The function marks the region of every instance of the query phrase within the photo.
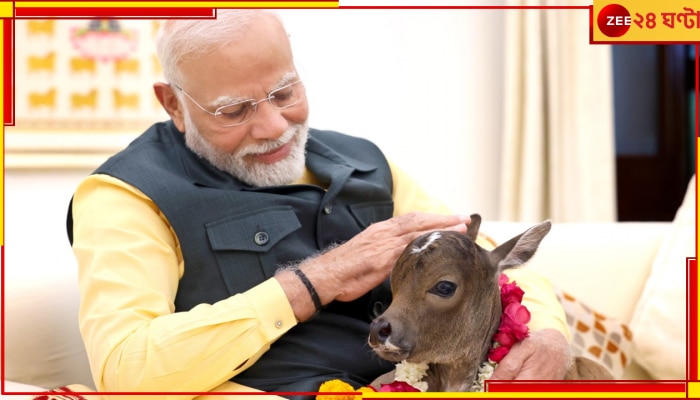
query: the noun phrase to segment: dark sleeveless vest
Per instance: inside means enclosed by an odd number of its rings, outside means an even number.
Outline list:
[[[122,151],[108,160],[94,172],[113,176],[134,186],[146,194],[166,216],[177,235],[184,256],[184,274],[180,281],[175,303],[177,312],[186,311],[201,303],[211,304],[248,289],[270,278],[280,265],[304,259],[333,244],[346,241],[374,222],[391,218],[393,211],[391,171],[380,149],[368,141],[329,131],[310,130],[306,161],[307,167],[328,189],[312,185],[293,185],[259,188],[251,187],[215,168],[185,147],[184,136],[170,121],[154,125]],[[276,342],[254,365],[234,378],[236,382],[266,391],[283,392],[315,392],[323,381],[335,378],[343,379],[356,387],[363,385],[394,366],[374,356],[367,344],[368,322],[391,301],[387,281],[358,300],[348,303],[332,302],[312,319],[293,328]],[[72,216],[69,208],[68,233],[72,239]]]

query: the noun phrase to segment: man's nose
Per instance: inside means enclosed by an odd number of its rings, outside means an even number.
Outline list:
[[[265,100],[259,103],[255,114],[248,123],[251,124],[250,136],[254,139],[262,140],[263,139],[276,139],[283,135],[290,125],[288,120],[284,117],[283,110],[274,107],[269,101]]]

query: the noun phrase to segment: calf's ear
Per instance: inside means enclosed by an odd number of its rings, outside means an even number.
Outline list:
[[[519,266],[528,261],[535,253],[541,241],[551,229],[551,221],[545,221],[528,229],[528,230],[504,243],[496,248],[490,253],[489,257],[492,264],[497,267],[497,275],[507,269]]]
[[[471,221],[469,225],[467,225],[467,232],[466,234],[469,239],[473,241],[476,241],[478,234],[480,226],[481,220],[481,216],[478,214],[471,214],[470,217]]]

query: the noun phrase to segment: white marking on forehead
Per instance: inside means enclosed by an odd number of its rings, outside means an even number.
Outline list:
[[[423,251],[433,243],[440,238],[441,238],[441,236],[440,232],[432,232],[424,244],[420,247],[414,246],[411,252],[413,254],[417,254]]]

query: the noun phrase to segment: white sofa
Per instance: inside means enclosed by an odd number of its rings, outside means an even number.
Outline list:
[[[676,280],[680,272],[682,281],[669,290],[685,293],[685,257],[694,257],[695,223],[695,187],[694,182],[683,206],[674,222],[618,223],[556,223],[527,267],[536,269],[549,278],[554,285],[573,295],[597,311],[631,326],[635,338],[651,342],[656,341],[660,334],[647,335],[649,324],[669,325],[669,321],[654,321],[653,299],[657,296],[667,297],[665,293],[659,293],[659,278],[671,276]],[[11,276],[6,276],[4,299],[5,321],[5,349],[3,393],[61,387],[76,384],[94,388],[77,325],[78,294],[75,263],[58,263],[49,267],[38,265],[36,270],[11,270]],[[625,372],[624,379],[684,379],[685,374],[664,377],[666,365],[657,365],[660,356],[669,364],[685,365],[685,353],[673,354],[674,349],[685,348],[685,339],[673,338],[673,333],[661,333],[670,338],[671,350],[636,342],[632,355],[632,364]],[[481,230],[498,241],[503,241],[523,231],[532,224],[483,221]],[[668,290],[666,283],[662,282],[662,290]]]
[[[576,297],[576,299],[600,313],[617,320],[622,323],[630,324],[656,256],[665,238],[671,230],[671,223],[657,222],[637,222],[635,223],[575,223],[553,224],[552,230],[543,241],[538,251],[526,267],[536,270],[549,279],[553,285]],[[484,229],[495,239],[500,242],[526,229],[530,224],[497,222],[483,224]],[[622,379],[652,379],[651,374],[633,360]]]

